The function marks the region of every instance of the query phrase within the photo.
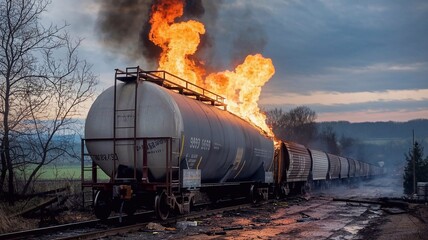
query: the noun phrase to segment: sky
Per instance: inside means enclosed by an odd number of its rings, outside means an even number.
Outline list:
[[[271,0],[267,1],[247,0],[224,0],[222,1],[203,1],[206,13],[198,19],[206,25],[206,30],[210,37],[210,50],[205,52],[209,64],[215,69],[232,70],[244,55],[258,52],[273,60],[277,72],[263,88],[259,103],[264,109],[280,108],[285,111],[305,104],[317,113],[317,121],[346,121],[355,122],[378,121],[406,121],[411,119],[428,118],[428,0],[372,0],[350,1],[328,0]],[[110,35],[106,35],[100,28],[100,24],[103,20],[102,7],[104,3],[100,0],[53,0],[43,17],[43,22],[61,24],[64,20],[70,25],[68,29],[71,36],[84,39],[78,54],[93,64],[93,72],[100,76],[99,92],[113,84],[114,69],[138,65],[148,70],[153,70],[150,61],[145,58],[142,53],[140,57],[130,56],[136,50],[132,42],[138,42],[137,38],[142,27],[124,23],[118,31],[126,29],[126,39],[122,38],[116,41],[117,45],[112,45]]]

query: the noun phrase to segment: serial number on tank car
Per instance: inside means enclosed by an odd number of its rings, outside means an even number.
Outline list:
[[[190,144],[189,148],[194,149],[199,149],[207,151],[209,151],[211,147],[211,140],[198,138],[196,137],[191,137],[190,140]]]

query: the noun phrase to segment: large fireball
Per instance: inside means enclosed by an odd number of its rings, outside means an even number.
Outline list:
[[[265,58],[260,54],[251,55],[247,56],[243,63],[237,66],[234,71],[227,71],[210,74],[204,80],[205,72],[201,63],[193,61],[190,57],[197,51],[200,41],[200,36],[205,33],[205,26],[200,22],[192,20],[179,22],[174,21],[183,15],[183,9],[184,5],[183,1],[177,0],[165,0],[157,2],[152,8],[152,14],[150,19],[151,27],[149,39],[163,49],[160,57],[158,70],[164,70],[183,78],[197,85],[224,96],[228,105],[228,110],[238,116],[250,122],[257,127],[261,129],[268,135],[273,137],[273,133],[266,123],[266,116],[260,112],[257,102],[260,96],[262,86],[274,75],[275,69],[271,59]]]

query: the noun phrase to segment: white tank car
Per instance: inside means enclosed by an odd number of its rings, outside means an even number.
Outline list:
[[[179,94],[150,82],[140,82],[137,90],[136,133],[136,138],[147,138],[170,137],[175,139],[172,150],[177,153],[177,157],[186,168],[201,170],[202,183],[215,183],[251,180],[261,171],[268,172],[273,171],[273,163],[274,145],[272,140],[262,134],[249,123],[226,111]],[[93,160],[105,173],[111,177],[113,172],[113,160],[117,159],[116,166],[122,165],[133,168],[133,148],[132,141],[121,141],[122,145],[116,147],[116,155],[113,154],[114,112],[114,87],[110,87],[101,94],[93,104],[86,119],[85,134],[87,149]],[[166,141],[158,140],[149,140],[147,156],[150,177],[154,180],[162,179],[165,175],[165,162]],[[122,111],[116,113],[116,138],[134,138],[134,128],[126,128],[134,125],[134,111]],[[122,83],[117,85],[117,109],[134,109],[135,83]],[[137,169],[142,169],[143,156],[141,139],[137,143]],[[184,141],[184,146],[180,146],[180,141]]]

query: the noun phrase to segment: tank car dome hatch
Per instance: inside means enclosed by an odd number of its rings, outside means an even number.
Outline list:
[[[255,127],[238,117],[226,111],[179,94],[148,81],[144,81],[138,84],[137,93],[136,121],[136,138],[148,138],[169,137],[177,140],[173,145],[173,150],[180,153],[180,161],[184,161],[186,167],[201,170],[202,182],[216,182],[239,181],[251,178],[262,168],[266,171],[273,166],[274,147],[272,139],[261,134]],[[85,134],[87,149],[93,160],[111,177],[114,170],[113,160],[117,158],[117,165],[133,167],[133,144],[116,147],[116,157],[113,152],[114,140],[114,86],[100,94],[92,106],[86,119]],[[163,178],[165,174],[165,145],[161,142],[150,143],[151,148],[147,156],[149,171],[153,179]],[[135,83],[119,83],[116,92],[117,109],[133,108],[135,96]],[[133,128],[127,128],[134,120],[133,111],[124,111],[116,114],[116,125],[123,128],[116,128],[116,138],[134,138]],[[137,154],[137,169],[141,169],[143,165],[143,154]],[[184,141],[184,146],[179,147],[181,141]],[[142,146],[142,142],[138,142],[137,146]]]

